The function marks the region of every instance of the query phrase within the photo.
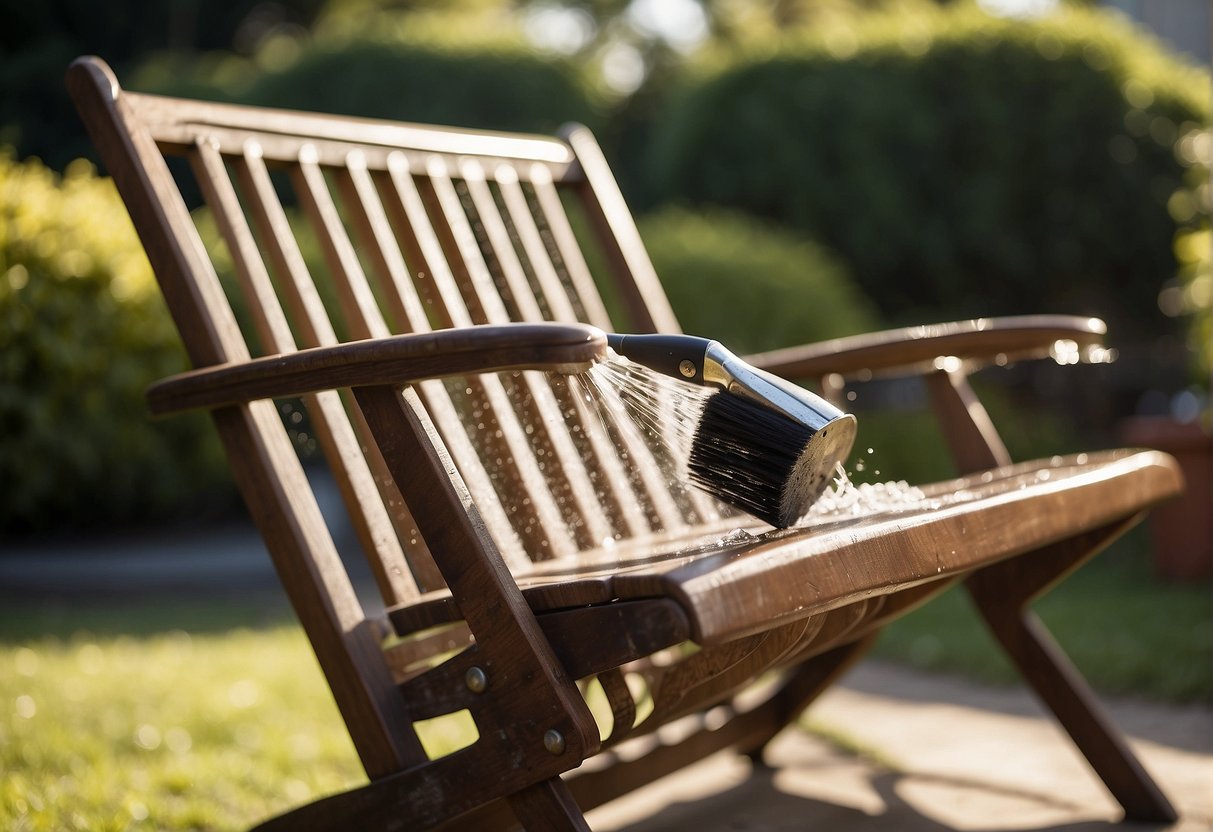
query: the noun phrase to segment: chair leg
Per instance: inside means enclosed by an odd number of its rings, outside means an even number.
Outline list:
[[[574,800],[568,787],[562,779],[556,777],[527,788],[509,796],[510,806],[523,828],[530,832],[591,832],[582,812]]]
[[[1021,675],[1052,713],[1124,810],[1127,819],[1154,822],[1173,822],[1178,818],[1175,809],[1137,759],[1120,733],[1102,711],[1090,687],[1027,604],[1064,574],[1100,550],[1132,523],[1126,522],[1055,546],[1021,559],[1024,563],[1004,562],[975,573],[965,583],[987,625]]]

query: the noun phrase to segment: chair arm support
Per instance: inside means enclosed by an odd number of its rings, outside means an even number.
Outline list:
[[[459,328],[351,342],[196,369],[156,382],[146,391],[150,412],[160,415],[198,408],[212,408],[255,400],[307,394],[330,389],[382,385],[404,385],[426,379],[465,374],[532,369],[562,372],[581,372],[606,353],[605,335],[594,327],[577,324],[514,324]]]
[[[944,368],[936,362],[940,357],[955,357],[968,364],[977,365],[1048,356],[1058,342],[1072,342],[1080,352],[1101,345],[1107,328],[1104,322],[1096,318],[1056,315],[1037,315],[979,319],[883,331],[771,351],[746,357],[747,361],[757,367],[787,378],[820,378],[830,374],[849,376],[864,373],[893,373],[910,374]]]

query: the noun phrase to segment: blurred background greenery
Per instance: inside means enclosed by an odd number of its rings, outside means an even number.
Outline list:
[[[216,445],[199,420],[142,421],[141,389],[184,363],[125,215],[108,182],[87,165],[94,154],[63,89],[63,70],[76,54],[101,54],[133,90],[465,126],[545,132],[575,120],[595,129],[633,207],[685,327],[745,349],[762,349],[888,326],[984,315],[1053,312],[1106,318],[1123,359],[1110,367],[1020,368],[1000,375],[994,395],[1012,416],[1031,408],[1049,428],[1019,449],[1025,456],[1114,443],[1120,417],[1181,407],[1189,418],[1207,401],[1210,342],[1208,74],[1109,7],[1061,0],[690,0],[462,0],[458,1],[262,0],[31,4],[3,0],[0,39],[0,469],[9,499],[0,502],[0,531],[15,534],[223,514],[233,503]],[[865,444],[890,450],[883,474],[917,480],[939,474],[937,437],[893,437],[876,419]],[[916,392],[874,390],[854,406],[916,401]],[[995,16],[1013,9],[1049,14]]]
[[[1209,219],[1210,93],[1204,54],[1179,53],[1116,11],[1133,0],[235,0],[0,1],[0,542],[232,517],[238,510],[216,440],[203,417],[148,421],[141,393],[149,382],[186,367],[183,354],[131,225],[66,96],[62,73],[77,54],[101,55],[131,90],[485,128],[549,132],[569,120],[589,124],[603,144],[686,331],[714,336],[744,352],[894,326],[982,315],[1054,312],[1105,317],[1122,358],[1112,365],[999,367],[975,380],[1018,459],[1119,444],[1119,424],[1136,413],[1206,419],[1213,330]],[[362,777],[303,639],[278,595],[163,603],[155,598],[7,602],[0,617],[0,701],[14,705],[0,725],[0,824],[17,829],[236,828]],[[1050,595],[1040,612],[1100,689],[1180,702],[1209,699],[1210,601],[1206,587],[1164,585],[1152,576],[1141,531]],[[917,386],[897,383],[851,387],[861,422],[856,479],[935,479],[952,473]],[[955,592],[898,624],[877,649],[888,658],[999,682],[1011,674]],[[199,226],[214,242],[213,221],[200,210]]]

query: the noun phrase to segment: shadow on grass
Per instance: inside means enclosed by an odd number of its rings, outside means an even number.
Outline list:
[[[195,634],[217,634],[240,629],[265,629],[297,625],[297,620],[283,593],[276,589],[242,591],[228,596],[202,595],[184,597],[176,593],[153,596],[131,594],[90,599],[77,597],[5,598],[0,605],[0,644],[14,645],[45,639],[67,640],[80,637],[147,637],[174,631],[183,631]]]

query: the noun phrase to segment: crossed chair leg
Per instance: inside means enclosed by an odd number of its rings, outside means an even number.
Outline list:
[[[1121,733],[1106,716],[1089,686],[1028,605],[1135,523],[1134,517],[1041,550],[985,568],[967,578],[966,586],[985,622],[1019,672],[1043,703],[1049,708],[1125,812],[1126,819],[1153,822],[1174,822],[1178,813],[1130,749]]]
[[[1133,753],[1120,732],[1105,715],[1088,684],[1028,605],[1112,542],[1138,519],[1129,519],[979,570],[966,578],[965,585],[986,624],[1020,674],[1051,712],[1124,810],[1127,820],[1166,823],[1177,821],[1176,810]],[[782,726],[794,721],[821,693],[866,653],[875,637],[869,636],[824,654],[798,669],[768,706],[778,710]],[[761,765],[763,750],[779,729],[737,749]]]

